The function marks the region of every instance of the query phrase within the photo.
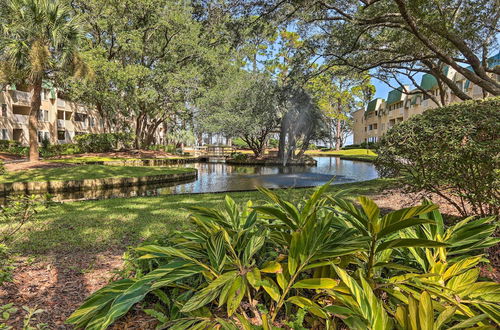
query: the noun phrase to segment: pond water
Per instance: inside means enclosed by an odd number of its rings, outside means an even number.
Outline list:
[[[320,186],[335,176],[334,184],[362,181],[378,178],[378,174],[372,163],[347,160],[342,160],[336,157],[316,157],[317,167],[303,166],[290,166],[286,167],[272,166],[252,166],[230,165],[222,163],[198,163],[181,165],[185,167],[195,167],[198,171],[198,179],[187,182],[158,184],[145,186],[116,188],[112,189],[71,192],[53,194],[54,200],[59,201],[114,198],[140,196],[154,196],[170,194],[201,193],[253,190],[260,186],[271,188],[305,187]]]

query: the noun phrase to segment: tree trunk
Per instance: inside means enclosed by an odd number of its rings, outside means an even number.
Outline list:
[[[41,102],[42,80],[41,78],[37,78],[33,85],[33,94],[31,99],[29,121],[28,129],[29,133],[29,161],[39,161],[38,140],[37,130],[38,122],[38,114],[40,110]]]
[[[340,150],[341,144],[341,120],[339,119],[337,119],[336,126],[336,135],[335,140],[336,138],[335,148],[338,152]]]

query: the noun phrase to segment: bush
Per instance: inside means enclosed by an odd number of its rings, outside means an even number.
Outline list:
[[[6,173],[6,171],[5,164],[3,160],[0,160],[0,175],[2,175]]]
[[[29,153],[29,148],[27,147],[23,147],[20,142],[9,140],[0,140],[0,152],[4,152],[14,154],[20,156],[25,156]]]
[[[69,144],[61,144],[49,145],[45,147],[40,148],[40,153],[43,158],[59,157],[63,155],[70,155],[77,154],[81,152],[80,149],[77,144],[71,144],[67,143]]]
[[[232,153],[231,154],[231,159],[235,160],[236,161],[246,161],[248,159],[248,155],[240,152],[234,152]]]
[[[79,135],[75,137],[78,147],[81,152],[108,152],[120,149],[121,148],[130,148],[132,144],[134,139],[132,134],[126,133],[102,133],[98,134],[87,134]]]
[[[413,191],[424,191],[437,194],[449,201],[462,215],[475,214],[499,214],[500,206],[500,196],[498,192],[500,181],[500,97],[481,101],[470,101],[430,110],[395,126],[382,138],[378,150],[377,167],[382,175],[396,176],[403,175],[403,180]]]
[[[358,198],[359,206],[338,197],[324,195],[329,183],[303,201],[288,201],[266,189],[261,190],[271,202],[262,206],[255,206],[250,202],[239,207],[229,196],[220,208],[193,208],[192,226],[188,231],[177,232],[157,242],[141,245],[128,255],[134,276],[114,282],[91,295],[66,321],[79,328],[105,329],[139,302],[146,313],[158,319],[158,328],[183,329],[272,329],[287,324],[297,329],[391,329],[395,328],[408,329],[409,320],[418,324],[427,324],[429,329],[495,324],[498,283],[480,281],[477,266],[482,258],[478,253],[499,241],[490,237],[496,226],[493,218],[474,220],[470,218],[451,228],[445,228],[436,206],[425,201],[423,205],[392,212],[382,217],[376,203],[365,197]]]

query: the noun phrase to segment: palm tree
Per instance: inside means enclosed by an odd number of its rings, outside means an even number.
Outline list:
[[[29,119],[29,160],[39,160],[37,134],[37,114],[40,109],[41,101],[42,81],[46,79],[55,79],[59,73],[65,72],[82,73],[82,62],[78,58],[77,50],[82,34],[78,19],[64,0],[4,0],[0,10],[0,77],[11,83],[15,82],[30,86],[32,90]]]

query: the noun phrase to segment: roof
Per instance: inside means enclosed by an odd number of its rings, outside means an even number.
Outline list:
[[[377,101],[381,99],[379,98],[375,98],[377,99],[374,99],[368,103],[366,111],[368,113],[373,111],[376,110],[377,102]]]
[[[425,90],[429,90],[437,86],[437,79],[432,75],[427,73],[423,75],[421,80],[420,87]]]
[[[390,105],[395,103],[401,101],[402,95],[402,88],[398,88],[393,90],[388,93],[387,101],[387,105]]]

